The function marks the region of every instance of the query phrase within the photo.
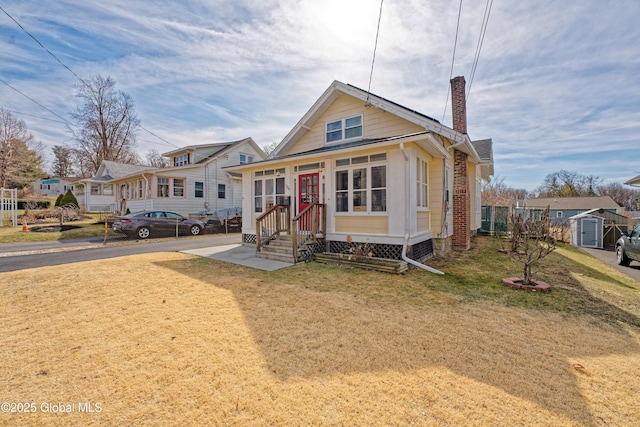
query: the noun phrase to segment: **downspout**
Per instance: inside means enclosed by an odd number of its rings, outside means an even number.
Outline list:
[[[400,142],[400,148],[406,161],[405,174],[406,179],[405,188],[405,201],[406,205],[405,212],[405,231],[404,242],[401,255],[403,260],[414,266],[428,271],[435,274],[443,275],[444,273],[438,270],[418,262],[407,257],[406,255],[409,241],[410,225],[410,187],[409,156],[405,149],[403,142]]]

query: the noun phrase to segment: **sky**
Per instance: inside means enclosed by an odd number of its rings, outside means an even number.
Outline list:
[[[602,178],[605,183],[623,182],[640,173],[640,128],[640,2],[636,0],[493,0],[483,39],[481,35],[488,4],[484,1],[463,1],[456,43],[459,1],[387,0],[374,0],[238,0],[172,1],[0,0],[0,19],[0,105],[24,121],[36,140],[43,143],[50,171],[53,146],[73,143],[64,120],[72,122],[71,113],[80,105],[75,93],[76,77],[69,70],[84,79],[99,75],[116,80],[116,88],[132,96],[142,127],[136,147],[142,158],[152,148],[164,153],[187,145],[239,140],[250,136],[260,145],[280,142],[334,80],[360,87],[371,92],[432,117],[451,127],[449,77],[463,75],[467,81],[468,134],[472,140],[493,139],[495,178],[512,187],[534,190],[547,175],[562,169]],[[380,23],[373,72],[372,63],[379,17]],[[481,43],[474,75],[474,58]],[[49,54],[25,30],[57,58]]]

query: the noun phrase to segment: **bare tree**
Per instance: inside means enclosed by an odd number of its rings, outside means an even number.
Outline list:
[[[169,162],[167,158],[163,157],[156,149],[151,149],[147,152],[146,157],[147,165],[158,168],[165,168],[169,166]]]
[[[109,77],[96,76],[90,80],[80,82],[76,88],[76,97],[80,99],[81,104],[72,115],[78,127],[70,129],[73,135],[75,142],[74,156],[82,176],[89,176],[94,175],[103,160],[108,160],[132,164],[138,163],[138,157],[135,151],[136,136],[140,121],[136,117],[133,100],[127,93],[115,90],[115,81]]]
[[[523,189],[518,189],[507,186],[504,182],[504,177],[495,177],[483,185],[482,189],[481,198],[483,205],[500,206],[509,206],[514,205],[515,201],[524,199],[527,195],[527,190]]]
[[[608,184],[598,186],[596,190],[599,195],[604,196],[610,196],[615,202],[629,210],[637,210],[640,200],[640,190],[625,187],[619,183],[610,183]]]
[[[509,253],[512,258],[523,265],[523,278],[522,283],[525,285],[533,285],[533,276],[538,272],[533,269],[548,255],[556,249],[556,242],[550,233],[550,220],[548,208],[541,212],[537,211],[528,212],[528,211],[518,213],[514,206],[511,214],[509,227],[511,235],[511,249]]]
[[[52,149],[55,158],[54,160],[52,173],[57,176],[66,177],[70,177],[74,175],[73,150],[67,146],[59,145],[55,145]]]
[[[261,147],[265,154],[268,156],[272,154],[279,144],[279,142],[275,141],[266,144]]]
[[[28,186],[35,180],[46,175],[42,169],[44,161],[42,154],[42,144],[34,142],[33,135],[28,132],[25,122],[16,118],[4,108],[0,108],[0,187],[8,187],[23,188]]]
[[[601,184],[602,178],[592,175],[582,175],[576,172],[561,170],[546,176],[543,183],[535,191],[539,197],[570,197],[595,196],[597,186]]]

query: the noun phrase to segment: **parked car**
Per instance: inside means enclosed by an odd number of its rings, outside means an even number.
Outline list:
[[[242,208],[229,208],[216,211],[215,212],[207,213],[203,220],[207,229],[210,229],[218,231],[224,231],[235,230],[240,231],[242,228]]]
[[[628,266],[632,260],[640,261],[640,225],[637,225],[630,234],[623,232],[621,236],[616,243],[616,255],[618,265]]]
[[[170,235],[176,235],[176,229],[179,234],[199,235],[203,233],[205,228],[204,224],[200,221],[186,218],[174,212],[160,211],[145,211],[117,217],[114,218],[112,227],[113,231],[127,235],[129,237],[135,237],[139,239],[145,239],[151,236]]]

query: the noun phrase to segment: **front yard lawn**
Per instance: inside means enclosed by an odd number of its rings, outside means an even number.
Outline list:
[[[456,255],[454,260],[429,263],[448,274],[441,277],[415,269],[401,276],[332,267],[316,263],[303,264],[270,273],[179,253],[156,253],[6,273],[0,275],[0,359],[0,401],[66,404],[76,403],[74,413],[0,413],[0,424],[17,425],[614,425],[635,425],[640,417],[640,381],[640,284],[581,252],[564,246],[546,258],[548,266],[541,278],[553,286],[551,293],[528,293],[503,286],[499,278],[518,274],[518,267],[497,251],[497,240],[481,237],[472,252]],[[78,412],[78,402],[100,403],[101,412]]]

